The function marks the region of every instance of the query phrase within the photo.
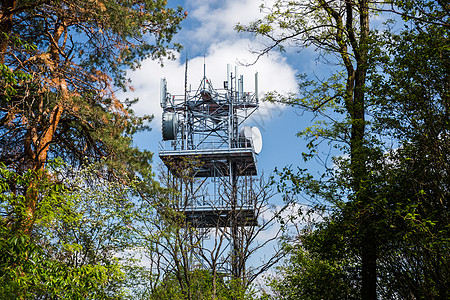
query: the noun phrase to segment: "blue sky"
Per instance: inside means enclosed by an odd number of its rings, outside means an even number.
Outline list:
[[[159,90],[160,78],[165,77],[168,83],[168,91],[173,94],[183,94],[184,86],[184,65],[185,57],[189,58],[188,81],[194,88],[198,85],[203,75],[203,62],[206,62],[207,75],[215,86],[220,86],[226,78],[226,64],[239,65],[243,62],[252,62],[257,57],[248,50],[261,48],[261,40],[246,34],[239,34],[233,28],[238,22],[245,24],[262,16],[259,7],[262,0],[247,0],[209,1],[187,0],[185,1],[169,1],[169,6],[181,5],[188,13],[188,17],[182,24],[182,28],[174,39],[185,47],[175,61],[164,61],[164,67],[160,67],[156,61],[148,60],[144,61],[140,69],[128,74],[132,80],[134,91],[121,96],[131,98],[139,97],[140,101],[133,109],[139,114],[153,114],[156,118],[151,122],[152,132],[139,135],[135,142],[137,146],[153,151],[155,165],[159,163],[158,152],[158,143],[161,139],[160,123],[162,110],[159,106]],[[277,166],[298,165],[301,161],[300,153],[305,151],[305,142],[295,136],[297,132],[309,125],[311,118],[299,115],[290,108],[276,106],[262,102],[259,111],[246,125],[259,127],[263,137],[263,148],[258,158],[258,170],[267,175]],[[249,67],[239,66],[239,73],[244,75],[244,91],[254,92],[253,75],[257,71],[259,75],[259,94],[275,90],[281,93],[297,92],[296,77],[298,73],[313,73],[316,67],[315,59],[317,54],[307,49],[300,53],[290,52],[282,54],[275,52],[263,57],[255,64]]]
[[[213,0],[207,1],[193,0],[177,1],[169,0],[169,6],[181,5],[188,13],[188,17],[182,24],[182,28],[174,40],[183,45],[185,50],[176,55],[177,59],[173,61],[165,61],[163,67],[153,60],[145,60],[139,70],[128,73],[135,91],[120,96],[131,98],[139,97],[140,101],[134,108],[138,115],[153,114],[155,117],[151,124],[152,132],[139,134],[135,142],[138,147],[147,149],[153,152],[155,169],[161,163],[158,157],[158,145],[161,140],[161,118],[162,110],[159,105],[160,79],[166,77],[170,94],[184,94],[185,57],[189,58],[188,79],[193,88],[197,87],[203,75],[203,63],[206,62],[206,74],[215,86],[220,87],[226,78],[227,64],[237,65],[241,62],[253,62],[256,58],[248,49],[261,49],[261,40],[247,34],[238,34],[233,27],[238,23],[246,24],[263,16],[259,10],[262,0]],[[307,168],[313,174],[317,174],[323,168],[316,162],[312,161],[306,165],[301,156],[301,152],[307,152],[306,146],[307,142],[296,136],[296,133],[313,124],[312,116],[287,107],[277,106],[262,102],[258,113],[245,125],[258,127],[262,133],[263,147],[258,157],[258,172],[267,178],[276,167],[281,168],[288,166]],[[259,75],[259,90],[261,99],[263,93],[271,91],[282,93],[297,93],[296,75],[305,73],[314,76],[327,75],[333,67],[329,65],[321,65],[317,63],[318,52],[308,48],[299,53],[296,48],[286,48],[287,52],[282,54],[275,52],[263,57],[251,67],[240,66],[239,73],[244,75],[244,92],[254,92],[253,77],[256,70]],[[381,26],[383,18],[375,16],[370,23],[374,27]],[[259,238],[264,240],[278,230],[276,226]],[[267,246],[254,261],[272,252]],[[282,204],[281,196],[277,195],[272,203],[278,205]],[[302,208],[299,202],[293,209]]]
[[[206,63],[206,74],[215,87],[220,87],[227,77],[227,64],[238,65],[243,61],[252,62],[257,57],[249,52],[250,48],[257,49],[261,47],[261,41],[257,38],[234,31],[234,26],[239,22],[245,24],[262,16],[259,7],[262,0],[249,0],[207,1],[189,0],[178,2],[169,0],[169,6],[181,5],[188,13],[188,18],[183,22],[181,31],[176,35],[175,40],[183,45],[184,49],[177,57],[176,61],[165,61],[162,69],[156,61],[149,60],[143,61],[141,68],[128,74],[132,81],[134,91],[121,96],[131,98],[139,97],[140,101],[133,109],[139,114],[153,114],[155,117],[151,124],[152,131],[138,135],[135,143],[138,147],[148,149],[154,153],[154,171],[161,162],[158,156],[158,145],[162,138],[161,134],[160,79],[166,77],[169,93],[174,94],[184,94],[185,57],[189,58],[188,80],[195,90],[203,76],[203,64]],[[261,102],[259,111],[245,125],[256,126],[260,129],[263,140],[263,148],[258,157],[258,172],[268,178],[275,167],[281,168],[287,165],[302,166],[301,152],[306,151],[306,142],[296,136],[297,132],[310,125],[311,117],[300,116],[294,109]],[[244,75],[244,91],[254,93],[254,73],[258,71],[260,99],[265,92],[274,91],[281,93],[297,92],[296,74],[306,72],[312,75],[316,70],[316,53],[311,50],[305,50],[301,53],[289,52],[283,55],[276,52],[262,58],[255,64],[250,67],[239,66],[239,74]],[[259,265],[261,258],[272,253],[272,247],[271,244],[252,258],[251,264]],[[262,241],[275,234],[279,226],[275,226],[259,237]],[[271,199],[272,204],[279,206],[283,203],[280,195]]]
[[[128,73],[135,91],[120,96],[131,98],[139,97],[140,101],[134,108],[137,114],[153,114],[155,117],[151,124],[152,131],[138,135],[135,143],[138,147],[148,149],[154,153],[154,170],[158,169],[157,165],[161,163],[158,154],[158,145],[162,138],[161,134],[160,79],[166,77],[170,94],[184,94],[185,57],[189,58],[188,81],[195,90],[203,76],[203,63],[206,62],[206,75],[217,88],[227,79],[227,64],[237,65],[241,62],[253,62],[256,57],[248,49],[261,49],[262,40],[246,34],[238,34],[233,27],[238,23],[246,24],[263,16],[259,10],[262,0],[217,0],[207,1],[193,0],[177,1],[169,0],[169,6],[181,5],[188,13],[188,17],[182,24],[182,28],[174,40],[184,46],[184,50],[176,55],[177,59],[173,61],[165,61],[162,68],[156,61],[148,60],[143,61],[141,69]],[[258,157],[258,172],[268,178],[274,169],[289,166],[307,168],[314,175],[322,169],[320,165],[313,161],[306,165],[301,156],[301,152],[307,152],[306,141],[296,136],[298,132],[311,125],[313,121],[311,115],[303,114],[291,108],[261,102],[259,111],[245,125],[258,127],[262,133],[263,147]],[[274,91],[281,93],[297,93],[296,75],[304,73],[315,75],[327,74],[331,66],[317,64],[318,53],[311,49],[304,49],[300,54],[296,48],[287,48],[285,53],[272,52],[269,56],[265,56],[250,67],[239,66],[239,73],[244,75],[244,92],[254,92],[253,78],[256,71],[258,71],[260,99],[265,92]],[[258,265],[261,258],[272,253],[270,244],[251,260],[251,264]],[[274,235],[279,226],[274,226],[258,238],[262,240]],[[272,204],[282,206],[281,195],[272,198]],[[303,209],[299,202],[293,209]]]

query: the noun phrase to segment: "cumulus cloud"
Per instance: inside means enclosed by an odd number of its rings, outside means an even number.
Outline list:
[[[185,71],[185,62],[178,56],[176,60],[165,62],[162,69],[156,61],[148,60],[143,62],[141,68],[128,74],[132,81],[134,91],[127,93],[126,98],[140,98],[139,103],[134,106],[134,110],[140,115],[145,114],[151,114],[155,115],[154,128],[160,128],[156,124],[160,123],[162,110],[159,103],[160,95],[160,78],[167,78],[168,92],[174,95],[184,95]],[[188,68],[188,82],[195,91],[203,76],[203,65],[206,64],[206,74],[216,88],[221,88],[227,76],[227,64],[238,65],[244,61],[249,61],[254,59],[253,55],[247,50],[252,41],[247,39],[240,39],[232,41],[224,41],[210,45],[204,57],[196,57],[189,59]],[[244,92],[254,92],[254,73],[258,71],[259,79],[259,91],[260,95],[266,92],[275,90],[282,93],[294,92],[296,88],[295,71],[280,54],[262,57],[256,64],[247,67],[243,66],[238,67],[238,74],[244,76]],[[271,105],[264,105],[264,109],[270,109]],[[263,110],[260,115],[268,115]]]
[[[260,9],[261,0],[250,0],[242,1],[238,0],[220,1],[187,1],[187,3],[192,9],[189,14],[198,21],[199,26],[192,28],[189,32],[191,37],[199,41],[208,40],[216,40],[226,38],[229,39],[237,35],[233,27],[238,23],[247,24],[263,16]]]

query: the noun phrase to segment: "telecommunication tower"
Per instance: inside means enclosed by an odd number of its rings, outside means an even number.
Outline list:
[[[258,107],[258,73],[255,74],[254,85],[254,93],[244,92],[244,77],[237,74],[238,69],[227,65],[227,77],[220,89],[214,88],[211,81],[206,77],[206,67],[204,66],[203,77],[197,89],[193,90],[187,88],[187,72],[185,83],[185,95],[172,95],[168,92],[166,79],[161,79],[161,91],[160,104],[163,109],[162,120],[162,139],[159,156],[174,177],[186,176],[187,169],[179,169],[180,162],[193,162],[188,175],[198,179],[196,185],[201,186],[208,182],[208,191],[199,196],[194,194],[195,187],[187,187],[183,189],[189,200],[183,206],[183,213],[186,221],[192,226],[201,230],[216,229],[227,232],[229,245],[223,269],[236,278],[241,276],[243,266],[240,262],[239,253],[243,253],[239,243],[240,230],[247,226],[257,226],[257,218],[255,210],[256,199],[250,192],[253,179],[257,174],[256,156],[262,149],[261,134],[257,127],[244,126],[245,122]]]

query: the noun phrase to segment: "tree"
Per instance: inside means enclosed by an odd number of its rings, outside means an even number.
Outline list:
[[[151,153],[133,148],[131,140],[135,132],[149,129],[145,123],[149,116],[137,118],[129,108],[116,98],[114,92],[116,88],[127,88],[124,67],[133,68],[138,66],[140,60],[147,57],[159,58],[167,54],[169,43],[184,16],[181,9],[166,9],[164,1],[103,1],[99,2],[85,1],[2,1],[1,12],[2,44],[0,58],[2,73],[0,101],[1,151],[1,159],[7,167],[21,172],[30,169],[38,171],[44,170],[46,161],[50,158],[62,157],[65,161],[75,166],[89,160],[98,161],[102,158],[111,171],[111,178],[125,178],[138,172],[149,177]],[[30,215],[36,209],[36,194],[28,196]],[[32,228],[32,223],[22,225]]]
[[[298,299],[359,299],[360,289],[357,268],[358,265],[357,258],[346,248],[344,243],[332,243],[344,246],[340,249],[333,247],[333,250],[329,250],[326,255],[314,248],[314,244],[325,239],[330,243],[330,236],[327,236],[327,232],[316,230],[311,234],[302,236],[301,243],[293,245],[286,245],[287,249],[290,255],[288,260],[284,265],[277,267],[278,276],[269,280],[270,293],[265,292],[265,296],[269,299],[287,299],[291,300]]]
[[[309,139],[319,136],[336,141],[341,141],[350,157],[349,167],[350,177],[347,185],[350,189],[348,196],[357,206],[361,217],[354,221],[358,222],[358,233],[361,261],[361,297],[365,299],[376,299],[376,268],[377,250],[372,221],[370,214],[371,206],[367,183],[368,173],[366,167],[367,163],[368,139],[366,132],[366,113],[367,101],[365,97],[367,71],[369,67],[369,50],[372,42],[369,29],[369,1],[319,1],[276,1],[265,17],[246,26],[238,26],[237,30],[249,32],[266,37],[270,44],[261,51],[260,56],[276,48],[283,50],[286,45],[300,47],[312,46],[333,58],[342,69],[333,74],[328,81],[318,82],[304,80],[299,83],[303,93],[301,99],[295,95],[284,97],[275,94],[269,95],[268,100],[284,103],[327,116],[333,123],[327,128],[320,127],[316,130],[306,130],[305,134]],[[335,122],[336,114],[344,117],[343,121]],[[309,145],[314,149],[314,139]]]
[[[138,233],[134,231],[132,224],[141,218],[140,203],[136,198],[137,180],[126,185],[120,182],[112,182],[98,177],[104,166],[100,163],[74,170],[67,166],[59,170],[60,177],[64,178],[63,183],[70,190],[66,193],[72,200],[73,206],[70,213],[77,217],[70,219],[58,218],[54,221],[52,230],[47,233],[49,241],[45,245],[55,259],[75,268],[86,265],[99,265],[105,267],[109,273],[108,284],[104,284],[102,288],[109,296],[117,298],[130,298],[130,294],[134,291],[134,287],[139,281],[129,282],[137,268],[135,261],[135,250],[140,246]],[[118,273],[114,278],[114,271]]]
[[[322,283],[321,278],[334,278],[346,295],[353,296],[355,289],[361,288],[361,299],[384,298],[389,299],[393,297],[430,299],[447,297],[448,259],[448,236],[448,107],[449,100],[448,37],[448,7],[438,1],[394,1],[407,20],[413,20],[407,30],[398,35],[387,33],[378,36],[378,44],[369,43],[366,64],[367,83],[362,86],[365,93],[358,112],[369,116],[368,120],[359,119],[345,99],[349,78],[335,73],[328,81],[316,82],[300,77],[301,97],[283,97],[274,93],[268,100],[279,101],[317,113],[321,113],[331,120],[330,124],[308,128],[300,134],[310,139],[308,146],[312,151],[303,155],[307,159],[317,154],[317,136],[338,143],[338,149],[349,155],[349,159],[341,156],[333,159],[334,166],[327,169],[319,179],[301,169],[296,173],[288,167],[279,172],[279,189],[295,193],[305,192],[311,199],[328,201],[328,214],[313,231],[302,234],[292,252],[291,262],[285,269],[286,277],[274,285],[285,298],[314,298],[320,290],[332,298],[340,293],[336,290]],[[346,44],[335,38],[341,23],[329,24],[324,17],[320,24],[312,22],[305,13],[315,13],[336,2],[321,3],[316,7],[304,6],[291,2],[283,6],[279,1],[266,19],[253,23],[248,29],[259,34],[268,35],[272,42],[265,52],[286,41],[296,45],[313,45],[332,53]],[[358,51],[350,53],[350,61],[358,65]],[[345,16],[346,8],[352,5],[351,1],[343,3],[340,12]],[[347,14],[347,30],[352,27]],[[317,26],[309,27],[294,27],[298,24]],[[338,114],[344,114],[347,118],[341,121]],[[304,273],[293,277],[294,270]],[[374,33],[368,36],[368,42],[375,37]],[[345,57],[341,57],[341,62],[346,66]],[[374,285],[379,278],[377,291]],[[271,27],[276,22],[280,27]],[[359,178],[359,187],[354,181]],[[352,34],[345,32],[351,40]],[[357,134],[364,134],[361,140]],[[281,32],[281,36],[271,35]]]
[[[51,144],[61,147],[58,154],[81,159],[85,156],[108,157],[108,151],[95,143],[99,140],[108,147],[107,137],[93,134],[92,129],[104,129],[98,131],[103,132],[112,125],[124,124],[118,128],[127,133],[132,130],[137,121],[115,97],[113,84],[124,89],[126,84],[123,67],[136,67],[140,60],[149,56],[158,57],[166,54],[166,47],[182,18],[181,10],[165,9],[163,2],[145,1],[120,2],[106,1],[95,4],[89,1],[76,2],[68,1],[39,1],[31,3],[15,3],[15,7],[2,6],[3,14],[12,14],[13,25],[10,32],[1,32],[7,39],[8,45],[1,55],[5,72],[30,74],[29,80],[13,83],[3,82],[5,89],[11,84],[15,95],[2,95],[2,126],[9,140],[20,141],[15,144],[8,143],[9,149],[3,152],[9,154],[2,159],[10,164],[20,162],[27,166],[31,164],[34,169],[43,168]],[[155,44],[152,45],[145,41],[147,33],[153,35]],[[28,126],[18,127],[19,120]],[[109,130],[102,135],[114,134]]]
[[[156,185],[152,178],[151,163],[152,154],[147,151],[142,151],[133,146],[132,137],[137,132],[150,129],[146,125],[151,116],[137,117],[129,107],[135,100],[122,103],[114,94],[119,89],[127,90],[129,84],[125,76],[125,69],[139,67],[140,60],[147,58],[155,59],[170,56],[170,48],[177,50],[181,47],[170,43],[185,16],[180,7],[175,9],[167,8],[165,1],[54,1],[50,0],[26,1],[2,1],[0,9],[0,160],[11,175],[7,180],[8,199],[2,208],[2,232],[7,232],[9,237],[16,236],[43,253],[49,251],[56,256],[44,256],[44,261],[53,263],[57,271],[52,275],[55,281],[64,280],[64,270],[72,270],[76,274],[91,266],[100,276],[89,279],[89,272],[84,273],[87,284],[79,297],[86,298],[89,285],[106,286],[109,278],[107,273],[120,275],[121,271],[113,259],[111,251],[94,242],[96,230],[105,230],[92,225],[100,221],[83,223],[94,227],[90,228],[83,227],[77,220],[64,219],[65,215],[51,215],[58,220],[58,234],[41,224],[41,208],[45,207],[49,212],[58,205],[49,206],[44,189],[40,189],[42,181],[58,190],[58,198],[69,195],[60,185],[68,183],[60,178],[58,173],[48,168],[49,161],[61,158],[76,169],[93,162],[101,163],[101,167],[94,170],[97,177],[104,182],[115,182],[134,188],[133,196],[152,193]],[[42,280],[36,277],[42,297],[64,297],[59,294],[50,295],[51,289],[46,290]],[[79,242],[71,250],[64,249],[64,242],[70,246],[75,241]],[[13,244],[6,241],[4,251],[10,251]],[[24,298],[33,287],[24,285]],[[77,216],[79,207],[67,206]],[[48,265],[42,263],[43,268],[35,272],[45,271]],[[61,284],[61,292],[70,287]],[[103,252],[98,252],[94,245],[100,247]],[[58,240],[59,245],[47,243]],[[40,232],[43,228],[50,231],[45,233]],[[111,269],[104,268],[109,262]],[[63,175],[70,175],[70,169]],[[81,243],[85,252],[79,249]],[[7,262],[2,267],[9,267]]]
[[[0,232],[0,268],[2,272],[0,279],[0,298],[5,299],[15,298],[24,299],[52,299],[56,297],[60,299],[118,299],[124,294],[121,284],[124,280],[124,275],[118,262],[112,259],[113,252],[118,250],[117,243],[110,242],[108,246],[103,242],[95,239],[95,228],[90,221],[96,214],[81,212],[82,207],[76,193],[69,191],[64,184],[57,184],[45,177],[40,176],[31,170],[22,175],[10,171],[2,165],[0,171],[0,211],[1,215]],[[23,186],[30,186],[30,182],[34,183],[32,187],[39,190],[39,204],[36,209],[34,217],[35,228],[31,236],[21,228],[15,220],[27,218],[27,208],[26,197],[15,192],[13,187],[19,183]],[[108,247],[109,251],[100,251],[89,245],[94,241],[103,248]],[[116,235],[124,232],[118,229],[117,233],[109,231],[104,238],[111,238]],[[100,225],[95,221],[96,228],[112,230],[111,226]],[[80,224],[94,229],[88,231],[79,229]],[[101,216],[110,222],[114,219],[110,216]]]
[[[119,182],[112,182],[98,177],[99,172],[105,172],[103,164],[94,164],[84,168],[75,168],[55,162],[50,162],[46,170],[61,181],[56,185],[53,178],[39,177],[31,170],[20,176],[2,166],[0,180],[1,193],[0,212],[2,217],[0,247],[1,258],[0,262],[1,276],[0,298],[10,298],[17,295],[25,299],[33,297],[45,299],[53,297],[64,299],[128,299],[139,294],[139,287],[147,284],[146,277],[138,276],[141,268],[137,257],[143,245],[137,223],[150,217],[135,198],[137,186],[123,184]],[[12,190],[11,183],[27,186],[23,181],[34,182],[39,190],[39,205],[36,211],[33,231],[31,236],[23,230],[16,220],[26,217],[26,198]]]
[[[190,272],[189,276],[191,281],[190,283],[192,291],[192,299],[212,299],[216,298],[225,300],[232,299],[231,296],[232,293],[229,287],[225,283],[223,277],[215,281],[216,287],[213,287],[213,280],[211,277],[211,273],[207,270],[196,269]],[[149,299],[161,300],[178,299],[184,299],[183,292],[180,288],[179,282],[172,275],[168,274],[164,279],[160,281],[154,290],[153,290]]]
[[[385,208],[391,225],[390,234],[386,239],[389,247],[385,248],[380,257],[381,277],[387,287],[405,298],[429,299],[448,298],[448,282],[450,266],[448,231],[450,222],[448,215],[450,161],[449,124],[450,102],[448,32],[448,17],[445,13],[447,8],[441,3],[423,1],[416,7],[405,1],[401,7],[406,15],[415,17],[401,33],[387,35],[387,48],[389,56],[383,67],[383,76],[374,81],[374,89],[372,94],[378,103],[377,118],[377,126],[383,135],[393,137],[399,147],[390,151],[383,176],[387,183],[384,190],[389,206]],[[421,7],[433,4],[427,15],[416,15]]]

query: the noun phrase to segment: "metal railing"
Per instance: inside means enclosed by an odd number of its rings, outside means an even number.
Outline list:
[[[185,150],[189,151],[198,152],[202,152],[206,151],[211,152],[219,152],[225,150],[249,150],[253,151],[253,145],[251,140],[246,138],[242,138],[234,139],[230,142],[226,141],[220,138],[209,138],[204,140],[200,139],[195,139],[188,142],[186,139],[180,139],[169,141],[160,141],[159,146],[159,151],[160,153],[168,151],[177,151],[181,152]]]

